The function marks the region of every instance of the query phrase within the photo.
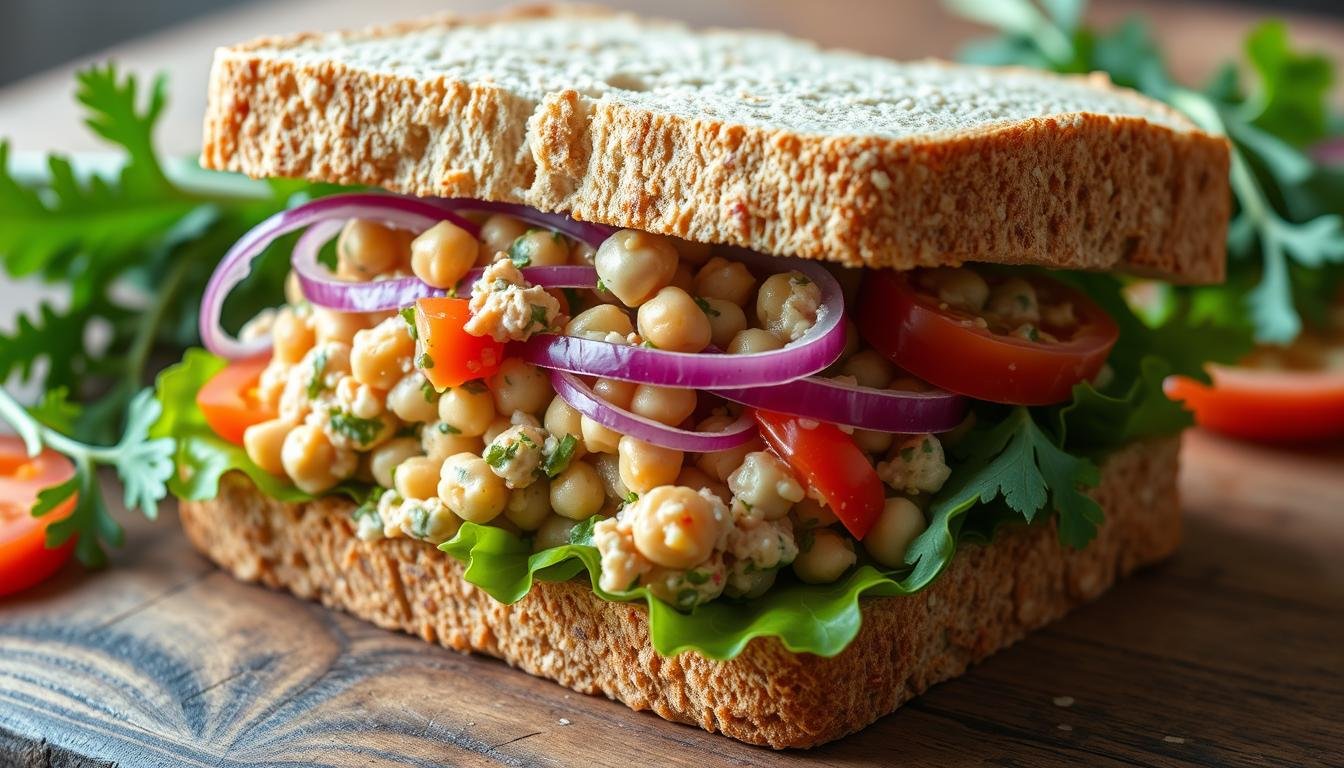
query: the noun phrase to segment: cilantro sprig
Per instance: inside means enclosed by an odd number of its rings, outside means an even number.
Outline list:
[[[108,511],[96,470],[100,465],[113,467],[124,488],[124,506],[130,510],[138,509],[149,519],[157,518],[157,503],[167,494],[167,481],[173,476],[175,441],[169,437],[150,438],[149,431],[162,414],[162,406],[149,389],[139,391],[130,402],[125,430],[117,444],[104,446],[85,443],[63,434],[78,419],[79,409],[67,401],[64,390],[53,391],[31,411],[27,410],[0,388],[0,419],[8,423],[23,441],[30,456],[35,456],[46,447],[70,457],[76,472],[68,481],[40,491],[32,513],[36,518],[51,513],[73,497],[78,497],[71,514],[47,527],[47,547],[57,547],[77,535],[76,555],[83,564],[97,567],[105,562],[104,543],[119,547],[125,532]]]
[[[1230,181],[1238,207],[1228,238],[1229,285],[1184,289],[1197,315],[1227,326],[1249,326],[1260,343],[1288,343],[1303,329],[1303,314],[1314,315],[1338,285],[1340,265],[1344,265],[1344,172],[1322,166],[1303,149],[1327,138],[1344,135],[1344,121],[1330,111],[1328,96],[1334,80],[1334,63],[1324,56],[1292,49],[1284,23],[1269,20],[1256,27],[1245,40],[1245,57],[1255,80],[1246,88],[1234,63],[1227,63],[1204,88],[1196,90],[1175,82],[1147,26],[1137,18],[1105,31],[1083,25],[1085,0],[980,0],[945,0],[956,13],[998,29],[999,36],[970,44],[962,52],[963,60],[994,65],[1018,64],[1067,73],[1104,71],[1119,85],[1135,88],[1178,109],[1206,131],[1227,136],[1233,143]]]

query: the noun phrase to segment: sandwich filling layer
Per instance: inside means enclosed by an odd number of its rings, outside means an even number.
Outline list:
[[[654,644],[731,656],[733,643],[695,638],[694,619],[737,610],[764,614],[789,601],[816,607],[864,593],[909,594],[936,579],[962,539],[989,539],[1001,524],[1055,524],[1062,547],[1085,548],[1102,522],[1102,509],[1085,492],[1097,482],[1096,459],[1135,439],[1178,431],[1188,418],[1161,393],[1168,373],[1200,374],[1191,361],[1237,355],[1235,345],[1186,324],[1186,310],[1147,296],[1145,322],[1126,303],[1152,286],[1126,286],[1108,276],[972,265],[898,273],[821,265],[589,225],[515,206],[354,195],[317,201],[262,225],[225,258],[202,312],[202,337],[223,358],[195,352],[159,382],[170,425],[180,440],[178,495],[207,499],[225,471],[243,470],[268,494],[288,501],[340,493],[362,502],[352,514],[360,539],[415,538],[469,561],[466,578],[502,600],[518,600],[535,578],[571,578],[586,568],[600,597],[649,601]],[[232,339],[218,321],[228,290],[281,234],[306,229],[293,248],[286,303],[253,318]],[[848,640],[820,640],[826,619],[810,608],[815,633],[798,648],[833,655]],[[659,641],[658,615],[679,628],[676,640]]]

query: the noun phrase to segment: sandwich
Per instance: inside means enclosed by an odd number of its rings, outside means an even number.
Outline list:
[[[218,51],[211,77],[202,164],[213,169],[331,184],[252,230],[224,254],[201,303],[202,349],[160,377],[161,431],[175,437],[181,524],[197,549],[232,573],[460,651],[494,656],[528,673],[756,745],[810,748],[853,732],[1108,589],[1118,577],[1172,554],[1181,536],[1176,485],[1178,434],[1189,418],[1161,394],[1166,374],[1199,372],[1199,330],[1176,318],[1154,328],[1125,303],[1126,275],[1202,284],[1221,280],[1229,209],[1227,144],[1163,105],[1094,77],[876,59],[762,32],[704,31],[587,8],[536,8],[471,18],[447,17],[367,31],[272,38]],[[220,321],[230,293],[249,272],[290,268],[282,304],[231,330]]]

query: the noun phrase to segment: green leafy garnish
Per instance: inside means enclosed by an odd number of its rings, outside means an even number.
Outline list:
[[[709,317],[718,317],[721,313],[713,308],[706,299],[697,296],[693,298],[697,305],[704,314]]]
[[[313,354],[312,371],[306,387],[306,395],[309,400],[315,400],[325,388],[324,378],[328,357],[325,349],[320,349]]]
[[[98,466],[113,466],[124,490],[124,506],[129,510],[139,509],[149,520],[157,518],[157,504],[167,493],[166,483],[173,473],[174,440],[170,437],[150,437],[150,427],[159,419],[162,409],[150,390],[142,390],[131,399],[124,432],[117,444],[106,446],[88,444],[69,437],[53,425],[68,426],[78,418],[78,409],[68,402],[60,389],[31,413],[0,388],[0,419],[9,424],[23,441],[29,454],[35,456],[45,447],[69,457],[76,472],[67,482],[41,490],[31,513],[35,517],[46,516],[76,496],[71,514],[46,527],[46,547],[58,547],[76,535],[75,554],[82,563],[95,568],[107,560],[102,544],[120,546],[125,532],[109,512],[96,471]]]
[[[573,457],[578,442],[575,436],[571,434],[566,434],[557,441],[554,448],[545,458],[541,466],[542,471],[550,478],[556,477],[567,469]]]
[[[399,315],[407,325],[409,335],[414,340],[418,340],[418,329],[416,325],[415,310],[414,306],[402,307],[398,312]]]
[[[492,468],[500,469],[508,462],[514,459],[523,441],[510,442],[507,446],[496,443],[492,443],[487,447],[483,456],[485,462]]]
[[[333,408],[328,411],[331,429],[335,432],[343,435],[360,445],[368,445],[375,439],[385,426],[383,421],[377,418],[361,418],[339,408]]]
[[[1227,136],[1233,142],[1231,185],[1239,206],[1228,236],[1229,278],[1227,286],[1183,289],[1202,317],[1234,328],[1250,324],[1259,342],[1288,343],[1302,330],[1302,317],[1332,295],[1340,276],[1324,268],[1344,264],[1344,182],[1339,171],[1325,168],[1302,149],[1315,142],[1344,135],[1344,121],[1331,114],[1329,96],[1334,80],[1334,63],[1323,55],[1298,52],[1291,47],[1283,22],[1263,21],[1246,38],[1245,55],[1255,81],[1243,89],[1238,67],[1229,63],[1200,91],[1175,83],[1149,30],[1141,21],[1131,20],[1112,30],[1098,30],[1081,25],[1084,3],[1078,0],[1033,3],[1029,0],[948,0],[948,5],[964,16],[997,28],[1001,36],[971,44],[962,52],[965,60],[996,65],[1017,64],[1068,73],[1104,71],[1119,85],[1135,88],[1182,111],[1203,130]]]
[[[534,248],[529,238],[525,235],[516,238],[510,246],[508,252],[508,256],[514,266],[520,269],[527,267],[531,264],[533,252]]]

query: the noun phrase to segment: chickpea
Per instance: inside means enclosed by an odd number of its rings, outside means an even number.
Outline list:
[[[384,390],[391,389],[405,374],[410,368],[410,362],[415,353],[415,342],[411,337],[405,324],[400,318],[391,318],[370,329],[361,330],[355,334],[351,352],[351,371],[356,380],[371,387]]]
[[[627,306],[638,307],[671,283],[679,262],[677,251],[667,240],[652,234],[635,230],[621,230],[605,240],[597,250],[594,262],[599,277],[606,288]]]
[[[488,389],[479,380],[448,389],[441,395],[438,406],[438,413],[441,423],[446,424],[458,434],[471,437],[482,436],[496,415],[494,398]]]
[[[621,479],[621,460],[613,453],[600,453],[590,459],[597,472],[598,477],[602,478],[602,488],[614,505],[616,501],[623,501],[630,497],[630,490]]]
[[[500,416],[493,420],[482,435],[483,440],[487,445],[493,442],[498,436],[512,427],[512,423],[507,418]]]
[[[576,241],[571,245],[570,254],[570,264],[593,267],[595,262],[596,249],[588,243],[581,241]]]
[[[464,452],[480,454],[485,447],[481,436],[466,436],[456,431],[454,427],[446,422],[426,423],[421,431],[421,446],[425,454],[440,462],[453,455]]]
[[[556,396],[552,400],[545,412],[542,424],[547,431],[558,438],[569,434],[581,439],[581,414],[560,397]]]
[[[528,414],[540,414],[545,408],[554,394],[547,374],[541,369],[516,358],[509,358],[504,361],[498,371],[488,381],[494,404],[500,414],[510,415],[518,411]]]
[[[407,233],[372,221],[355,219],[345,225],[337,239],[338,276],[359,280],[368,280],[375,276],[397,270],[405,261],[408,240]]]
[[[753,513],[759,513],[765,520],[776,520],[785,516],[793,505],[803,500],[806,492],[786,464],[773,454],[763,451],[754,451],[744,457],[742,464],[729,475],[727,484],[735,499],[747,504]]]
[[[866,453],[873,454],[885,454],[894,443],[895,435],[891,433],[860,429],[855,429],[852,435],[853,440],[860,449]]]
[[[694,411],[697,406],[698,398],[695,390],[685,388],[663,387],[641,383],[634,388],[628,409],[634,413],[670,426],[676,426],[685,421]]]
[[[597,453],[616,454],[621,435],[586,416],[581,416],[581,435],[583,445],[587,453]]]
[[[828,528],[814,530],[811,545],[806,551],[800,551],[792,565],[795,574],[803,581],[810,584],[826,584],[838,580],[842,574],[858,561],[852,544],[847,538]]]
[[[990,290],[988,285],[981,275],[973,269],[963,268],[942,267],[924,271],[920,274],[919,282],[937,297],[939,301],[966,312],[977,313],[983,310],[989,297]]]
[[[354,471],[357,463],[353,453],[337,449],[319,425],[302,424],[293,428],[285,438],[281,449],[281,461],[285,472],[301,490],[311,494],[319,494],[328,490]]]
[[[419,235],[411,242],[411,269],[416,277],[435,288],[452,289],[473,266],[479,254],[479,243],[469,232],[445,219]]]
[[[700,297],[724,299],[743,308],[751,298],[755,285],[755,279],[745,265],[719,257],[712,257],[700,267],[695,278],[694,293]]]
[[[618,466],[621,480],[629,489],[638,493],[644,493],[656,487],[672,483],[680,471],[684,455],[682,451],[657,446],[629,436],[622,436],[618,444]]]
[[[404,460],[393,472],[395,489],[406,499],[426,500],[435,497],[440,478],[442,463],[425,456],[414,456]]]
[[[537,530],[551,514],[550,491],[550,483],[545,480],[538,480],[525,487],[515,489],[511,491],[503,514],[508,521],[513,523],[519,530],[524,532]]]
[[[710,344],[711,330],[709,319],[685,290],[670,286],[662,289],[651,299],[639,307],[637,314],[637,329],[644,339],[658,349],[681,352],[699,352]]]
[[[605,504],[606,500],[602,479],[594,466],[585,461],[571,461],[570,465],[551,481],[549,489],[549,502],[551,507],[558,515],[575,520],[583,520],[599,512]]]
[[[731,494],[725,485],[713,479],[703,471],[693,466],[684,466],[673,484],[690,488],[698,491],[705,490],[716,496],[722,501],[726,503],[731,499]]]
[[[282,448],[286,438],[293,426],[280,419],[274,419],[249,426],[245,431],[243,437],[245,450],[249,459],[259,467],[270,474],[282,477],[286,474],[282,459]]]
[[[695,461],[696,466],[710,476],[722,482],[726,482],[730,474],[742,464],[748,453],[764,450],[764,445],[759,438],[754,438],[745,444],[721,451],[699,454]],[[728,416],[710,416],[699,423],[696,429],[700,432],[719,432],[735,422],[735,418]]]
[[[412,437],[405,437],[391,440],[369,453],[369,465],[374,481],[383,488],[391,488],[395,485],[393,476],[398,466],[408,459],[422,455],[420,441]]]
[[[439,395],[418,370],[402,377],[392,388],[387,397],[387,407],[402,420],[409,423],[431,422],[437,419]]]
[[[821,288],[799,272],[773,274],[763,282],[757,295],[756,314],[761,325],[787,343],[802,338],[815,323],[821,302]]]
[[[857,353],[844,363],[840,370],[843,375],[852,376],[859,386],[881,389],[887,388],[895,378],[896,369],[885,357],[873,350],[867,349]]]
[[[282,307],[276,315],[272,331],[275,356],[278,360],[288,363],[296,363],[317,343],[311,316],[301,317],[291,307]]]
[[[593,390],[596,395],[606,401],[622,409],[629,410],[637,385],[635,383],[616,379],[598,378],[593,386]]]
[[[492,472],[488,464],[477,454],[460,453],[448,458],[442,465],[437,491],[448,507],[460,518],[477,523],[488,523],[500,514],[506,506],[509,493],[504,481]]]
[[[688,569],[696,566],[708,559],[726,532],[727,510],[712,497],[687,488],[675,486],[660,486],[642,495],[628,510],[632,523],[632,534],[635,547],[644,557],[656,565],[678,569]]]
[[[634,327],[626,311],[615,305],[609,304],[601,304],[582,311],[571,319],[564,329],[565,335],[618,344],[626,344],[628,336],[634,332]]]
[[[553,266],[566,264],[569,258],[569,243],[563,235],[540,229],[531,229],[516,239],[509,247],[510,257],[526,259],[528,266]]]
[[[570,544],[570,534],[579,521],[552,514],[536,529],[536,533],[533,539],[533,551],[540,551]]]
[[[795,529],[826,527],[837,523],[838,519],[828,506],[812,498],[808,497],[796,504],[791,511],[796,521]]]
[[[526,233],[527,225],[515,218],[504,214],[494,214],[485,220],[480,231],[481,249],[487,260],[492,260],[494,254],[502,251],[506,253],[514,241]]]
[[[904,567],[905,554],[911,544],[927,527],[923,512],[909,499],[898,496],[887,499],[882,512],[862,543],[869,555],[877,562],[891,568]]]
[[[369,327],[367,317],[359,313],[344,313],[319,307],[314,307],[312,316],[317,343],[330,342],[339,342],[348,345],[352,343],[357,332]]]
[[[727,351],[731,354],[752,354],[776,350],[783,348],[784,344],[781,340],[767,330],[759,328],[748,328],[736,334],[728,346]]]
[[[700,299],[702,309],[708,317],[711,331],[711,344],[726,351],[735,337],[748,326],[745,313],[740,306],[723,298]]]

